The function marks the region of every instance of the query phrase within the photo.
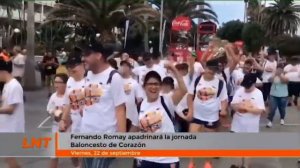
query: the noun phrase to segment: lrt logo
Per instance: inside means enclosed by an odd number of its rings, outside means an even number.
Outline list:
[[[26,149],[35,148],[48,148],[49,144],[49,142],[53,139],[50,137],[38,137],[40,138],[31,137],[31,141],[26,137],[23,138],[22,148]]]

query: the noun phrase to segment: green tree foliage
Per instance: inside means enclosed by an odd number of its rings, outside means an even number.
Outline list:
[[[266,31],[266,36],[270,38],[280,35],[285,34],[289,34],[293,35],[296,34],[298,27],[300,24],[300,20],[299,15],[300,9],[299,5],[295,5],[293,0],[275,0],[275,3],[271,3],[271,6],[265,8],[262,12],[264,16],[264,19],[263,24]]]
[[[264,34],[265,34],[261,26],[262,25],[260,25],[256,23],[247,23],[246,25],[245,23],[242,33],[242,40],[244,41],[245,45],[247,51],[252,53],[253,54],[257,54],[260,50],[264,43]]]
[[[279,51],[281,55],[289,57],[294,56],[300,56],[300,46],[299,48],[300,41],[300,36],[296,36],[282,35],[283,36],[279,36],[274,39],[275,43],[274,42],[273,47],[277,48]]]
[[[234,42],[242,39],[242,32],[244,25],[244,23],[239,20],[233,20],[225,23],[223,23],[222,27],[219,28],[217,32],[217,36],[222,39],[227,40],[230,42]]]

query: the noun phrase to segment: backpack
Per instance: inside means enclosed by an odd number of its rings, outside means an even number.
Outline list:
[[[161,100],[161,103],[168,116],[172,122],[175,127],[175,118],[171,113],[166,104],[163,96],[160,96]],[[143,101],[139,103],[138,102],[137,107],[138,113],[140,113],[140,108]]]
[[[219,79],[218,87],[217,98],[219,97],[223,88],[224,82],[223,81]],[[199,76],[195,79],[194,88],[194,98],[192,99],[195,99],[196,93],[196,88],[199,83],[202,76],[201,75]]]

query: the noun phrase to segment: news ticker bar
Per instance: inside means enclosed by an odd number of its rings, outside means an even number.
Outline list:
[[[80,134],[62,133],[58,134],[46,133],[36,133],[16,134],[8,133],[0,135],[0,157],[5,157],[9,156],[16,157],[171,157],[175,156],[182,157],[236,157],[240,156],[259,157],[273,157],[277,156],[286,157],[300,157],[300,133],[255,133],[251,134],[237,133],[200,133],[196,134],[186,133],[164,134],[121,133],[119,134]]]

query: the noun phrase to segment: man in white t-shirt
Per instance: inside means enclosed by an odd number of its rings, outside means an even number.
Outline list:
[[[3,90],[0,101],[0,133],[24,133],[25,131],[25,124],[24,109],[23,94],[23,90],[20,84],[12,75],[12,68],[13,66],[11,61],[5,61],[2,59],[0,59],[0,81],[5,83]],[[9,166],[9,167],[18,168],[20,167],[17,162],[14,158],[7,158],[6,161]]]
[[[96,41],[92,41],[90,45],[86,49],[84,54],[85,67],[89,70],[86,77],[85,90],[85,105],[83,109],[83,115],[81,123],[81,133],[107,133],[126,132],[126,112],[125,105],[126,99],[123,84],[124,82],[122,78],[119,73],[108,64],[107,59],[113,52],[113,48],[108,45],[102,45]],[[88,159],[84,159],[85,168],[108,168],[112,160],[113,159],[107,158],[90,158]]]
[[[24,75],[25,68],[25,64],[26,58],[21,52],[22,52],[20,47],[19,46],[16,46],[13,48],[13,52],[14,56],[12,57],[13,69],[12,74],[14,77],[15,78],[22,84],[22,80]]]
[[[236,112],[233,117],[231,129],[231,131],[239,133],[240,132],[259,132],[259,125],[260,115],[265,111],[265,107],[264,103],[263,96],[260,90],[255,87],[255,82],[256,84],[257,76],[254,74],[250,73],[245,75],[243,80],[241,84],[242,87],[237,90],[235,94],[231,103],[232,107],[235,111]]]
[[[275,50],[273,52],[273,50],[268,52],[268,57],[263,64],[263,72],[262,77],[263,81],[263,86],[262,90],[265,103],[266,102],[269,96],[271,88],[272,83],[269,81],[271,77],[275,74],[277,67],[276,55],[277,54]]]
[[[145,75],[150,71],[155,71],[160,75],[162,79],[166,76],[167,73],[165,68],[160,66],[156,64],[154,64],[153,57],[154,56],[150,53],[145,53],[143,56],[143,60],[145,65],[143,66],[137,67],[133,69],[133,74],[137,77],[139,85],[143,85]]]

